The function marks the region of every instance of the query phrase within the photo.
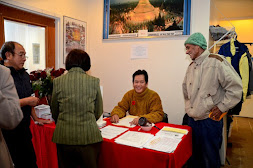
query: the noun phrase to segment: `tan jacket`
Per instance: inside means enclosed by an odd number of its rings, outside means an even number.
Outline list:
[[[196,120],[202,120],[208,118],[211,109],[216,106],[223,112],[225,112],[232,108],[241,100],[242,92],[242,83],[241,79],[237,73],[231,65],[222,57],[218,55],[210,55],[209,51],[205,50],[202,54],[193,61],[189,66],[186,73],[183,84],[183,91],[185,102],[185,110],[188,115]]]
[[[17,93],[12,76],[10,74],[10,70],[4,66],[0,65],[0,168],[11,168],[13,167],[13,163],[4,139],[2,133],[1,128],[8,129],[14,129],[19,123],[22,119],[23,118],[23,114],[20,108],[19,98],[18,97]]]

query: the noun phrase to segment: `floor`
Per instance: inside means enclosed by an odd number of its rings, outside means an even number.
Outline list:
[[[225,166],[222,166],[222,168],[252,168],[253,166],[253,118],[238,117],[234,117],[233,125],[231,135],[227,141],[232,143],[232,146],[227,148],[227,158],[228,162],[226,162]],[[230,165],[228,163],[229,161]]]

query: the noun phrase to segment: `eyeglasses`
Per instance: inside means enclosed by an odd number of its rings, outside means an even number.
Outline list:
[[[28,59],[28,56],[26,56],[26,53],[15,53],[14,51],[14,55],[15,54],[21,57],[21,58],[25,58]]]

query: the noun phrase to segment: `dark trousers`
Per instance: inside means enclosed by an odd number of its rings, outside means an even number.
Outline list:
[[[219,149],[221,148],[222,140],[222,136],[223,120],[219,121],[215,121],[209,118],[204,120],[194,121],[194,119],[190,117],[189,117],[188,121],[188,125],[192,128],[193,131],[192,136],[192,143],[193,151],[192,156],[189,161],[189,167],[194,168],[220,168],[221,164],[220,160]]]
[[[98,164],[99,152],[100,152],[101,144],[102,143],[94,143],[96,144],[82,145],[69,145],[57,144],[57,148],[58,160],[59,168],[96,168]]]
[[[13,161],[15,165],[15,168],[37,168],[36,159],[36,157],[31,139],[27,138],[20,137],[17,139],[13,140],[13,139],[10,141],[6,141],[10,153]]]

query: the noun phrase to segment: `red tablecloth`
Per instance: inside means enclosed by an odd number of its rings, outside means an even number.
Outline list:
[[[36,125],[33,120],[31,120],[30,128],[32,135],[32,140],[34,147],[35,152],[37,160],[37,164],[38,168],[58,168],[57,150],[56,145],[56,144],[52,142],[52,138],[55,127],[55,123],[48,124],[42,125],[44,126]]]
[[[192,131],[190,127],[186,126],[162,123],[155,124],[158,128],[162,128],[164,126],[169,126],[179,128],[188,129],[189,133],[183,137],[180,143],[174,153],[166,153],[152,150],[143,148],[143,149],[128,146],[117,144],[114,141],[115,138],[111,140],[105,139],[102,144],[101,153],[99,161],[99,168],[130,168],[128,167],[136,168],[142,168],[140,167],[149,168],[181,168],[186,162],[192,154]],[[155,135],[159,130],[154,127],[148,132]],[[137,131],[141,127],[137,126],[128,130],[132,131]],[[107,120],[107,125],[111,125],[110,120]],[[143,130],[139,132],[144,132]]]
[[[180,143],[174,153],[165,153],[152,150],[148,149],[141,149],[133,147],[117,144],[114,141],[115,138],[111,140],[105,139],[102,144],[100,156],[99,161],[99,168],[130,168],[128,167],[136,168],[144,167],[145,168],[179,168],[183,166],[190,157],[192,153],[192,131],[190,127],[186,126],[176,125],[164,123],[157,123],[156,126],[161,129],[164,126],[170,126],[178,128],[183,128],[189,130],[189,133],[183,137]],[[56,144],[51,141],[55,127],[54,123],[50,124],[46,124],[43,126],[36,125],[32,120],[30,128],[33,136],[32,140],[34,145],[35,151],[37,158],[37,162],[38,168],[58,168]],[[153,127],[148,133],[156,134],[159,130]],[[131,131],[138,131],[139,126],[128,129]],[[111,125],[110,121],[107,119],[107,125]]]

